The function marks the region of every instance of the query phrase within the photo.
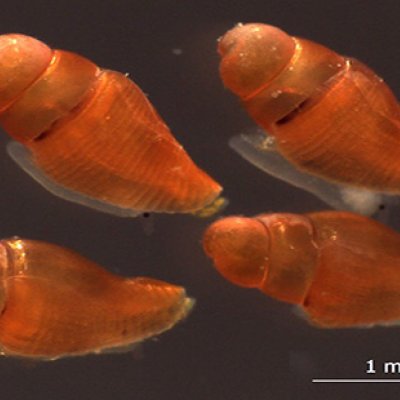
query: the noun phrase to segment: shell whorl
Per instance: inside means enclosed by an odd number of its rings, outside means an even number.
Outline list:
[[[221,219],[211,224],[204,235],[203,244],[206,254],[213,259],[218,270],[225,278],[238,285],[246,287],[258,287],[263,280],[268,267],[269,239],[263,224],[256,220],[251,218],[246,218],[239,216],[234,216]]]
[[[227,217],[212,224],[205,233],[203,243],[206,254],[212,258],[217,269],[225,278],[238,285],[246,287],[254,287],[275,298],[289,303],[302,304],[307,295],[317,265],[318,251],[317,245],[314,240],[314,228],[311,221],[308,217],[294,214],[263,214],[253,218],[235,217]]]
[[[273,26],[255,23],[249,24],[240,24],[229,31],[219,40],[218,51],[221,57],[220,73],[225,85],[237,95],[243,99],[245,99],[253,96],[278,75],[279,75],[290,61],[295,51],[295,43],[291,37],[281,30]]]
[[[29,240],[9,239],[0,242],[0,344],[2,354],[46,358],[56,358],[68,355],[80,355],[92,352],[100,352],[104,349],[129,345],[169,329],[188,314],[193,305],[193,300],[187,297],[185,288],[149,278],[125,278],[111,273],[95,263],[70,250],[49,243]]]
[[[19,34],[0,35],[0,111],[2,111],[11,105],[47,68],[53,56],[52,50],[46,45],[40,41],[31,37]]]
[[[270,244],[269,255],[269,268],[264,280],[260,286],[260,290],[269,295],[279,300],[295,304],[302,304],[307,296],[308,291],[311,286],[314,274],[317,267],[318,253],[319,250],[315,241],[315,234],[313,225],[311,220],[306,216],[281,213],[283,214],[271,214],[259,215],[256,218],[263,223],[269,235]]]
[[[8,134],[26,147],[25,152],[18,150],[12,157],[40,183],[53,193],[61,197],[112,213],[135,216],[143,212],[196,212],[212,204],[222,190],[221,186],[195,164],[175,138],[142,91],[124,74],[102,69],[89,60],[77,54],[61,50],[52,50],[38,40],[21,35],[0,35],[0,124]],[[7,100],[2,108],[2,89]],[[11,82],[11,88],[3,87],[5,82]],[[31,64],[33,71],[28,71]]]
[[[345,63],[344,58],[328,48],[307,40],[290,36],[276,27],[263,24],[244,24],[236,27],[226,33],[220,41],[218,50],[221,56],[220,75],[226,87],[239,96],[248,112],[255,120],[259,124],[266,129],[276,122],[286,117],[317,91],[320,86],[344,69]]]

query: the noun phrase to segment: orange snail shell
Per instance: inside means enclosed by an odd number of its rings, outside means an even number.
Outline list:
[[[229,31],[220,39],[218,49],[221,56],[220,73],[225,86],[237,95],[252,118],[274,138],[279,152],[288,160],[302,170],[332,181],[389,193],[400,193],[400,163],[399,158],[400,138],[400,107],[389,87],[370,68],[355,60],[341,56],[331,50],[311,41],[289,36],[278,28],[262,24],[240,25]]]
[[[93,352],[97,353],[107,349],[126,347],[170,328],[187,315],[194,302],[186,296],[184,288],[148,278],[125,278],[113,275],[94,263],[71,251],[58,246],[42,242],[14,238],[0,241],[0,347],[3,354],[8,355],[52,359],[64,356],[80,355]]]
[[[256,288],[279,300],[299,305],[312,323],[320,327],[335,328],[396,323],[400,320],[400,234],[369,218],[348,212],[326,211],[301,215],[291,214],[263,214],[253,218],[235,217],[228,217],[215,222],[209,227],[204,236],[204,250],[212,259],[219,272],[227,279],[240,286]]]
[[[87,59],[76,54],[60,50],[53,50],[34,38],[17,34],[0,35],[0,125],[13,137],[29,149],[28,156],[20,154],[22,149],[14,151],[16,159],[32,158],[27,162],[18,160],[31,174],[51,191],[61,196],[99,208],[102,203],[111,205],[107,211],[128,215],[135,215],[144,211],[167,212],[193,212],[211,204],[221,192],[221,187],[204,172],[197,167],[174,137],[141,90],[122,73],[101,69]]]

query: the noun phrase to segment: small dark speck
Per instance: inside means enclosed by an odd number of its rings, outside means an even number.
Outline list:
[[[150,217],[150,213],[146,212],[141,215],[145,218],[149,218]]]
[[[383,210],[387,207],[383,204],[380,204],[379,206],[379,210]]]

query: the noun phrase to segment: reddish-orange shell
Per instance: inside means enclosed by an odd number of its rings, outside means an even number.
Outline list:
[[[248,24],[235,27],[221,38],[218,49],[221,56],[220,73],[225,86],[239,96],[243,105],[256,122],[274,137],[277,148],[281,154],[300,169],[332,181],[384,192],[400,193],[400,162],[398,151],[400,144],[400,107],[394,95],[385,83],[369,68],[358,61],[341,56],[329,49],[310,41],[290,36],[277,28],[262,24]]]
[[[264,214],[253,218],[229,217],[215,222],[207,230],[204,237],[204,250],[213,260],[216,267],[223,276],[237,285],[258,288],[263,292],[279,300],[299,305],[313,324],[322,327],[334,328],[396,323],[400,320],[400,234],[369,218],[346,212],[326,211],[302,215],[290,214]]]
[[[52,359],[64,356],[79,355],[93,352],[98,353],[105,349],[126,347],[170,328],[177,322],[186,316],[194,301],[186,297],[184,288],[148,278],[123,278],[112,274],[92,262],[73,252],[58,246],[42,242],[14,238],[0,241],[0,349],[3,354],[29,357],[48,358]]]
[[[0,125],[12,136],[29,150],[28,155],[13,150],[14,157],[38,180],[50,190],[61,196],[84,203],[84,199],[76,200],[79,194],[90,199],[119,208],[122,214],[136,214],[144,211],[167,212],[191,212],[199,210],[213,202],[221,191],[221,187],[205,173],[197,167],[174,137],[141,90],[123,74],[101,69],[85,58],[73,53],[51,49],[36,39],[21,35],[0,35]]]

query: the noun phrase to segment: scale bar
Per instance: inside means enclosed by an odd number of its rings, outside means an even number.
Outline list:
[[[400,379],[312,379],[313,384],[314,383],[400,383]]]

